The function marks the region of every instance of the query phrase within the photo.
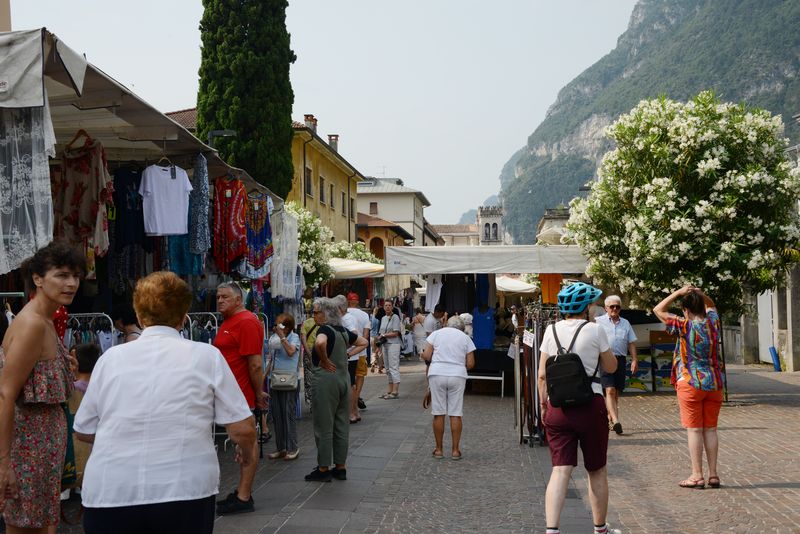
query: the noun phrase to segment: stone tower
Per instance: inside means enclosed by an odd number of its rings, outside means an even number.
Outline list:
[[[504,244],[504,230],[502,221],[504,213],[502,206],[482,206],[478,208],[477,222],[479,234],[479,244],[483,246],[500,245]]]

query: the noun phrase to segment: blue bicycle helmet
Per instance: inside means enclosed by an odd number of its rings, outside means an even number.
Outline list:
[[[602,291],[588,284],[581,282],[577,282],[560,290],[557,296],[559,309],[562,314],[576,314],[582,312],[603,293]]]

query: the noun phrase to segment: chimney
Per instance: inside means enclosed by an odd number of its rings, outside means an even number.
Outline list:
[[[315,132],[316,132],[317,120],[314,116],[313,114],[305,114],[304,116],[304,120],[305,126]]]
[[[328,136],[328,140],[329,144],[333,150],[334,152],[338,152],[338,146],[339,134],[329,134]]]

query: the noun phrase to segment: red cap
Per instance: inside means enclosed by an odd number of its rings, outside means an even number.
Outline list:
[[[347,298],[348,301],[353,301],[358,302],[360,299],[359,295],[353,292],[349,292],[351,293],[348,293]]]

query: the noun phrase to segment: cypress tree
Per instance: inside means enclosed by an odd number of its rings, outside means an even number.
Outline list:
[[[210,130],[231,129],[238,134],[234,137],[216,137],[213,145],[228,164],[244,169],[259,182],[283,198],[290,192],[293,173],[291,154],[292,137],[291,114],[294,97],[289,76],[290,65],[297,58],[290,47],[290,37],[285,24],[287,0],[203,0],[204,13],[200,23],[202,51],[197,109],[197,136],[205,141]]]

